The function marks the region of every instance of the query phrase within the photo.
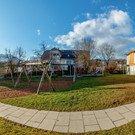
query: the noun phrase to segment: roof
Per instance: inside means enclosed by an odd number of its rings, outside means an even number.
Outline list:
[[[50,58],[50,57],[49,53],[50,55],[50,50],[46,50],[41,57],[42,60],[46,60]]]
[[[60,50],[61,54],[62,54],[61,58],[66,59],[75,59],[75,52],[72,50]]]
[[[78,52],[85,51],[83,50],[61,50],[54,48],[53,49],[45,51],[42,56],[41,59],[44,60],[48,60],[49,59],[51,55],[50,54],[51,51],[58,50],[61,54],[61,58],[64,59],[75,59],[77,56]],[[86,51],[86,53],[89,53],[89,51]]]
[[[129,55],[131,53],[135,52],[135,50],[133,50],[129,52],[124,55]]]

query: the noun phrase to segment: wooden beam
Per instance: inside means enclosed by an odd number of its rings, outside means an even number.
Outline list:
[[[30,85],[30,80],[27,74],[26,69],[26,65],[23,64],[23,69],[27,78],[27,79]]]
[[[19,76],[14,86],[15,88],[19,82],[21,76],[23,72],[23,68],[22,67],[22,71],[21,71]]]
[[[41,86],[45,76],[45,69],[42,74],[42,78],[41,79],[37,90],[37,94],[39,94]]]
[[[46,67],[44,67],[44,65],[42,61],[41,62],[42,66],[44,70],[48,80],[51,86],[53,92],[54,91],[55,91],[53,84],[47,72]]]

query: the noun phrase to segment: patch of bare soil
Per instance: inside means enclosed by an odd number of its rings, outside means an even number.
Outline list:
[[[16,97],[20,97],[25,96],[32,95],[36,93],[39,85],[39,82],[31,82],[30,86],[22,87],[18,88],[14,88],[0,87],[0,99],[12,98]],[[52,82],[54,86],[56,91],[58,91],[65,88],[72,86],[73,81],[71,80],[73,79],[59,79],[57,80],[53,80]],[[51,87],[48,81],[47,82],[43,82],[42,85],[40,92],[48,92],[52,91],[51,88]],[[22,82],[21,80],[21,83],[26,83],[27,85],[27,82]],[[1,84],[0,84],[0,86],[6,86]]]

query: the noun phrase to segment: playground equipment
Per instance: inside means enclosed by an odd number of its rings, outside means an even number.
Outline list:
[[[66,65],[66,66],[70,67],[70,75],[66,76],[68,75],[64,75],[63,71],[62,74],[62,76],[65,77],[73,77],[73,82],[75,82],[76,72],[76,68],[75,64],[55,64],[51,63],[51,60],[50,63],[47,63],[46,61],[46,63],[41,60],[40,63],[25,63],[24,65],[24,63],[20,65],[19,71],[20,73],[18,77],[16,82],[15,83],[14,87],[16,87],[19,82],[22,75],[24,73],[27,78],[29,84],[29,86],[31,81],[29,76],[28,74],[29,72],[27,71],[31,69],[29,68],[35,66],[40,66],[40,68],[39,68],[42,72],[42,77],[41,77],[37,91],[37,94],[39,94],[41,86],[44,80],[45,76],[46,76],[49,83],[52,89],[52,91],[55,91],[55,89],[51,80],[51,79],[54,74],[56,66],[58,71],[58,69],[61,70],[61,67]],[[73,75],[71,75],[71,66],[73,67],[74,71]],[[50,75],[49,77],[48,71],[49,69]]]
[[[40,92],[41,87],[44,81],[45,76],[46,76],[49,83],[51,87],[52,91],[55,91],[55,88],[51,80],[53,78],[51,77],[58,76],[60,72],[60,75],[63,77],[69,78],[73,78],[73,82],[75,82],[76,78],[83,77],[87,77],[100,76],[104,76],[104,66],[100,67],[97,67],[96,70],[89,74],[77,74],[77,68],[79,68],[75,65],[77,64],[64,64],[56,63],[52,63],[52,61],[46,62],[45,62],[41,60],[40,63],[23,63],[18,67],[19,69],[19,75],[16,82],[15,83],[14,87],[16,87],[19,82],[21,77],[23,74],[24,73],[27,79],[29,86],[31,81],[30,77],[32,74],[30,72],[32,68],[33,70],[33,67],[35,67],[42,72],[42,77],[41,75],[40,80],[37,90],[37,94],[41,93]],[[12,78],[13,77],[13,73],[11,73]],[[67,68],[66,69],[66,70],[63,69]]]

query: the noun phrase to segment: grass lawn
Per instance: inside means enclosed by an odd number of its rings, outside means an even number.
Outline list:
[[[2,118],[0,118],[0,135],[63,135],[58,133],[46,131],[33,128],[26,127],[18,124],[16,124],[12,122],[10,122]],[[116,128],[106,131],[91,132],[84,134],[87,135],[135,135],[135,121],[133,121],[125,125],[118,128]],[[69,134],[67,135],[71,135],[73,134]]]
[[[0,84],[2,84],[9,88],[14,88],[14,83],[6,81],[2,80],[4,81],[0,81]],[[16,87],[22,87],[29,86],[27,84],[19,83],[19,85],[18,83]],[[0,88],[4,87],[5,86],[0,86]]]
[[[32,82],[40,82],[42,76],[41,75],[33,76],[35,75],[29,77]],[[28,81],[26,76],[24,75],[25,76],[21,76],[20,80],[24,81]],[[57,79],[56,80],[61,78],[63,77],[59,76],[55,78]],[[4,79],[11,80],[11,78],[9,77],[7,77]],[[44,81],[48,81],[47,76],[46,78],[45,76]],[[14,77],[14,80],[17,80],[18,78],[19,77]],[[54,78],[51,79],[54,80]]]
[[[135,102],[135,76],[121,75],[115,75],[107,74],[103,77],[94,77],[80,78],[70,87],[66,89],[56,92],[40,93],[39,95],[35,95],[23,97],[7,99],[1,99],[0,102],[22,107],[43,110],[65,111],[76,111],[93,110],[97,110],[114,107],[129,103]]]

